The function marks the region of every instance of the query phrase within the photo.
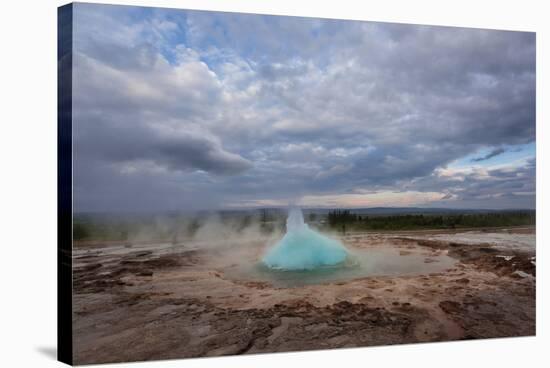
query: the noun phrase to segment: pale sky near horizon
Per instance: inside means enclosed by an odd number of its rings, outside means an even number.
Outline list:
[[[211,12],[76,3],[74,7],[73,57],[74,211],[148,211],[283,206],[290,203],[311,207],[394,207],[411,206],[465,208],[535,208],[535,33]]]

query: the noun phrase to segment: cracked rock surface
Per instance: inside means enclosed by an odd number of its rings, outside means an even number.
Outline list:
[[[534,249],[507,247],[472,241],[473,235],[468,235],[468,243],[457,243],[455,233],[447,239],[439,231],[436,236],[413,233],[383,233],[351,234],[340,239],[350,249],[368,249],[372,247],[395,247],[403,258],[412,253],[424,255],[428,263],[439,254],[446,254],[458,261],[450,268],[438,273],[368,277],[319,284],[284,288],[265,281],[234,279],[229,271],[237,262],[256,262],[266,249],[261,241],[221,248],[197,248],[191,240],[178,245],[156,244],[81,243],[75,245],[73,283],[74,360],[76,364],[84,364],[320,349],[531,335],[535,335],[535,300],[536,266]],[[534,229],[506,229],[508,233],[534,234]]]

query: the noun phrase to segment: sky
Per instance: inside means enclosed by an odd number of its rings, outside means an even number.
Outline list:
[[[430,207],[502,209],[535,207],[535,33],[353,21],[76,3],[73,15],[73,203],[75,212],[145,211],[227,209],[299,205],[307,207]]]

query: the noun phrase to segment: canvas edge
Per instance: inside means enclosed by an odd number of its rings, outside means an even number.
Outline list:
[[[57,283],[57,359],[61,362],[72,365],[73,361],[72,301],[72,53],[73,31],[73,3],[57,7],[57,36],[58,50],[57,57],[58,79],[57,93],[58,101],[57,138],[57,163],[58,167],[57,178],[57,217],[58,221],[57,228],[58,236]]]

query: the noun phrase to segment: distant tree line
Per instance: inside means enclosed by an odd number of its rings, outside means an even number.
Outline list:
[[[341,226],[347,224],[353,224],[357,222],[362,220],[361,216],[353,213],[349,210],[335,210],[329,212],[327,216],[327,220],[330,226],[333,227]]]
[[[329,212],[327,216],[328,226],[334,229],[341,230],[403,230],[426,229],[449,229],[474,227],[494,227],[517,226],[535,225],[536,221],[536,216],[535,211],[511,211],[480,213],[456,214],[416,214],[381,216],[361,215],[353,213],[349,210],[335,210]]]
[[[316,227],[339,231],[384,230],[445,229],[487,227],[498,227],[536,225],[536,211],[506,211],[482,213],[460,213],[385,215],[370,215],[354,213],[349,210],[336,209],[331,211],[326,215],[311,213],[307,216],[310,223]],[[187,237],[193,237],[203,224],[207,217],[194,216],[185,218],[176,216],[163,218],[160,222],[155,216],[150,217],[128,218],[123,217],[117,218],[97,216],[74,216],[73,221],[73,240],[112,240],[125,241],[144,234],[155,239],[175,242]],[[238,232],[250,226],[258,226],[262,232],[270,233],[276,230],[285,232],[286,211],[261,210],[255,213],[218,213],[221,224],[228,226]]]

